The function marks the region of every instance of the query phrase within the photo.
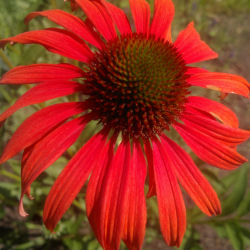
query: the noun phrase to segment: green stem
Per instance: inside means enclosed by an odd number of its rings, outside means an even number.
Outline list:
[[[0,48],[0,56],[5,64],[11,69],[15,67],[13,65],[8,58]]]

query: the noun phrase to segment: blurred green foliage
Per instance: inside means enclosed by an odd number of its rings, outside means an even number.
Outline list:
[[[89,225],[86,217],[84,200],[85,194],[85,187],[80,193],[57,227],[54,234],[49,233],[42,224],[42,210],[45,198],[59,173],[68,161],[68,157],[76,151],[79,145],[76,145],[36,180],[32,186],[32,194],[35,198],[35,201],[23,200],[30,217],[20,218],[17,211],[20,189],[20,157],[18,156],[0,167],[0,249],[66,249],[77,250],[84,249],[88,250],[101,249]],[[203,215],[186,196],[188,223],[187,231],[180,249],[189,250],[208,249],[209,244],[215,249],[225,249],[227,243],[230,249],[243,250],[250,245],[250,195],[248,179],[249,175],[249,166],[246,164],[237,170],[228,174],[211,167],[207,167],[196,158],[195,160],[204,174],[215,188],[222,202],[223,214],[215,218],[209,218]],[[249,46],[250,0],[213,0],[209,1],[201,0],[174,0],[176,11],[176,15],[173,26],[174,38],[190,21],[194,20],[197,28],[203,38],[221,55],[220,60],[203,64],[212,70],[238,72],[248,77],[246,69],[250,66],[243,63],[248,62],[244,56]],[[28,30],[27,26],[22,22],[28,12],[55,8],[59,8],[70,11],[69,3],[65,3],[61,0],[0,0],[0,38],[11,36]],[[16,45],[7,47],[5,51],[0,50],[0,75],[14,66],[45,62],[49,63],[66,62],[61,57],[45,51],[41,46],[33,45]],[[144,249],[167,249],[161,237],[159,228],[157,204],[155,198],[148,199],[148,222],[145,240]],[[35,105],[19,111],[0,128],[0,152],[11,135],[24,119],[43,106]],[[0,112],[2,112],[27,90],[27,86],[0,86]],[[249,111],[249,107],[242,106],[243,101],[234,97],[224,103],[233,104],[233,110],[239,111],[240,119],[246,127],[244,112]],[[43,18],[39,18],[31,21],[29,29],[38,29],[51,26],[51,22]],[[113,0],[112,2],[121,7],[129,14],[128,0]],[[87,135],[81,140],[85,141],[91,134],[92,128],[90,124]],[[249,155],[246,148],[250,145],[246,143],[240,150]],[[212,92],[206,92],[207,97],[219,98]],[[211,235],[207,244],[204,235]],[[78,9],[77,14],[84,16]],[[153,0],[149,1],[153,8]],[[67,101],[67,97],[62,100]],[[125,249],[123,244],[121,249]],[[237,62],[242,59],[240,64]]]

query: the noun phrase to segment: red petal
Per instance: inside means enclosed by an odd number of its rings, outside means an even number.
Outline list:
[[[46,226],[49,230],[53,231],[56,225],[66,211],[70,206],[73,201],[81,189],[88,177],[92,169],[99,159],[106,157],[103,154],[105,145],[105,141],[101,135],[97,133],[97,135],[91,138],[77,153],[70,161],[60,174],[53,186],[46,200],[44,209],[43,218],[44,222]]]
[[[219,142],[229,146],[236,146],[241,143],[247,140],[250,136],[250,131],[244,130],[237,128],[232,128],[228,126],[222,124],[216,121],[203,117],[199,115],[192,114],[192,112],[188,113],[183,114],[181,119],[186,125],[195,129],[207,135],[208,135]]]
[[[234,112],[224,105],[215,101],[202,97],[194,96],[190,96],[186,105],[190,106],[195,108],[206,112],[210,114],[225,124],[229,126],[234,128],[238,128],[239,127],[239,123],[237,118]]]
[[[98,1],[80,0],[75,0],[78,4],[83,10],[87,16],[89,18],[96,28],[102,35],[107,41],[111,40],[117,37],[117,34],[112,19],[108,13],[105,7]]]
[[[159,212],[160,221],[161,229],[163,236],[168,245],[173,246],[175,245],[179,247],[181,243],[186,227],[186,216],[185,207],[182,195],[174,172],[169,163],[169,160],[165,151],[160,142],[156,138],[153,142],[154,171]]]
[[[112,18],[114,23],[115,23],[117,27],[120,32],[121,35],[131,34],[132,32],[130,24],[128,19],[124,12],[119,8],[105,0],[101,0],[102,4],[105,6],[107,11]]]
[[[217,215],[221,213],[221,209],[220,202],[215,192],[209,183],[198,169],[189,155],[180,147],[174,142],[165,136],[163,135],[161,138],[165,149],[166,149],[172,167],[174,168],[178,178],[182,185],[197,205],[203,212],[210,216],[213,215]]]
[[[55,82],[49,81],[51,82],[47,82],[39,84],[29,90],[14,103],[16,104],[13,105],[3,113],[0,116],[0,122],[2,122],[18,110],[26,106],[42,102],[56,98],[68,95],[75,93],[79,91],[83,88],[83,85],[79,84],[80,83],[65,81]]]
[[[171,24],[165,36],[165,41],[170,41],[168,42],[172,43],[172,37]]]
[[[6,46],[5,44],[10,42],[14,43],[31,44],[39,44],[45,47],[49,51],[59,54],[63,56],[84,62],[88,62],[93,56],[93,54],[84,42],[78,37],[72,33],[61,29],[54,28],[50,29],[31,31],[23,33],[16,36],[1,40],[0,41],[0,47]]]
[[[209,136],[202,133],[188,126],[179,123],[174,126],[177,131],[200,159],[212,165],[216,166],[220,168],[230,170],[236,168],[248,160],[246,159],[233,149],[220,143]]]
[[[0,84],[23,84],[38,83],[50,80],[67,80],[75,78],[79,78],[84,76],[84,72],[79,68],[73,65],[64,63],[62,64],[36,64],[25,66],[19,66],[12,69],[3,75],[2,79],[0,79]]]
[[[192,107],[186,103],[185,107],[185,111],[182,113],[183,115],[187,112],[188,113],[192,113],[194,115],[198,115],[211,120],[216,121],[216,118],[212,115],[204,111],[197,109],[193,107]]]
[[[200,36],[194,27],[194,23],[192,22],[182,31],[181,31],[177,38],[177,39],[174,44],[178,50],[182,55],[183,59],[185,60],[187,64],[203,61],[213,59],[218,57],[217,53],[216,53],[204,42],[200,39]]]
[[[171,24],[173,19],[175,10],[174,7],[172,0],[155,0],[154,3],[154,16],[151,25],[151,29],[150,33],[156,36],[157,38],[161,38],[165,39],[171,28]]]
[[[98,169],[94,169],[88,187],[86,200],[87,204],[87,212],[89,219],[89,221],[92,226],[97,238],[104,249],[119,249],[120,242],[122,235],[122,230],[124,225],[123,212],[119,209],[123,210],[124,202],[124,192],[126,189],[120,184],[126,184],[127,180],[126,174],[123,178],[122,176],[126,166],[127,167],[131,157],[125,154],[128,152],[123,144],[119,146],[115,156],[108,160],[108,163],[103,166],[97,166],[103,170]],[[90,198],[90,193],[96,194]],[[125,155],[127,159],[125,162]]]
[[[52,132],[42,139],[28,148],[28,151],[26,156],[22,163],[22,170],[21,175],[22,189],[19,209],[23,210],[21,205],[23,197],[34,180],[45,170],[52,164],[74,143],[81,133],[85,126],[84,118],[81,117],[66,123],[52,131]]]
[[[133,153],[132,158],[128,175],[129,179],[127,195],[127,202],[126,213],[123,214],[125,222],[123,233],[123,237],[122,237],[126,244],[129,249],[141,249],[144,237],[145,232],[146,220],[146,205],[144,191],[144,187],[146,176],[146,164],[142,150],[140,144],[135,142],[133,148]]]
[[[197,86],[211,89],[227,93],[233,93],[241,95],[248,97],[249,95],[250,84],[243,78],[237,75],[229,74],[225,73],[209,72],[202,72],[204,73],[199,73],[191,75],[187,80],[188,83],[194,86]]]
[[[84,111],[85,109],[84,103],[77,103],[73,102],[71,103],[65,103],[53,105],[43,109],[39,111],[27,118],[15,132],[5,148],[0,160],[0,164],[6,161],[18,153],[25,148],[31,145],[44,136],[52,129],[67,119],[72,116],[80,113]]]
[[[114,146],[116,142],[116,136],[113,136],[106,147],[106,155],[103,159],[103,161],[97,164],[94,169],[89,182],[87,191],[86,196],[86,211],[88,216],[90,214],[92,210],[94,205],[95,199],[98,195],[99,194],[103,178],[103,176],[105,172],[105,168],[111,163],[114,156]],[[92,179],[92,176],[96,176],[94,177]]]
[[[148,34],[149,30],[150,16],[150,7],[147,1],[143,0],[129,0],[130,6],[134,21],[136,30],[137,34],[138,33]]]
[[[100,243],[104,249],[119,249],[120,242],[124,226],[125,220],[124,216],[127,212],[129,187],[128,187],[130,175],[131,165],[130,147],[129,143],[124,144],[122,143],[118,148],[115,156],[111,158],[105,166],[98,166],[98,168],[94,170],[89,183],[87,193],[87,212],[90,223]],[[90,194],[95,195],[90,198]]]
[[[27,23],[32,19],[38,16],[44,16],[61,26],[72,32],[88,42],[93,45],[100,49],[102,48],[103,43],[99,37],[89,29],[87,25],[79,18],[64,11],[57,9],[55,10],[50,10],[30,13],[25,19],[26,24]]]

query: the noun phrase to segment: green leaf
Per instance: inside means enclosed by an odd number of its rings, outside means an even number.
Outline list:
[[[217,175],[213,170],[206,168],[202,168],[201,170],[204,175],[210,179],[220,184],[222,183],[221,180],[222,179],[219,179]]]
[[[224,183],[213,170],[207,168],[203,168],[202,171],[202,172],[212,185],[216,187],[217,192],[222,193],[226,188],[225,184]]]
[[[243,240],[245,244],[245,245],[250,246],[250,230],[246,228],[242,227],[240,227],[240,229]]]
[[[98,250],[102,249],[99,244],[97,240],[93,240],[89,242],[88,241],[87,249],[90,250]]]
[[[69,248],[67,249],[76,250],[82,249],[82,243],[80,241],[73,239],[64,239],[64,241],[65,245]]]
[[[190,231],[190,227],[189,227],[186,232],[183,239],[182,243],[179,249],[180,250],[184,250],[189,248],[192,243],[193,239],[191,229]]]
[[[236,180],[235,181],[235,186],[234,184],[233,190],[229,195],[227,199],[223,202],[222,207],[222,212],[223,210],[222,216],[224,216],[233,213],[238,207],[242,201],[244,197],[247,187],[247,181],[248,177],[247,175],[248,171],[248,167],[243,165],[239,171],[239,173]]]
[[[250,190],[245,196],[245,197],[241,203],[240,204],[240,205],[237,210],[237,215],[241,217],[242,216],[246,215],[246,214],[250,213]]]
[[[225,226],[225,228],[228,238],[230,241],[232,245],[235,250],[242,250],[244,249],[244,245],[242,237],[240,233],[238,225],[235,223],[226,223]]]
[[[180,250],[202,250],[201,246],[199,244],[199,239],[200,237],[198,232],[193,228],[189,228],[185,234],[183,241],[179,249]]]
[[[235,171],[230,172],[230,174],[227,174],[224,178],[223,176],[222,180],[226,188],[230,188],[236,181],[240,173],[240,171],[239,170],[235,170]]]
[[[226,232],[223,224],[219,223],[214,223],[212,224],[211,224],[214,228],[217,233],[221,238],[225,238],[227,237],[227,233]]]

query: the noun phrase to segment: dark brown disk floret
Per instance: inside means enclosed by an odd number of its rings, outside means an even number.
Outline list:
[[[89,97],[88,102],[94,118],[102,123],[104,127],[107,127],[117,132],[122,132],[123,137],[132,138],[150,138],[168,128],[180,115],[183,110],[186,99],[188,85],[185,80],[186,65],[184,61],[173,45],[167,42],[143,35],[134,34],[121,37],[107,43],[105,48],[101,51],[97,52],[94,59],[90,64],[86,79],[86,93]]]

